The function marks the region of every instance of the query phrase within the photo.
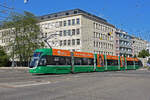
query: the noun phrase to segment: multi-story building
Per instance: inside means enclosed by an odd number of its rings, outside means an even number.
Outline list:
[[[126,34],[128,33],[121,30],[117,29],[116,32],[115,41],[116,39],[115,43],[116,41],[116,55],[119,56],[123,56],[132,57],[133,55],[132,40],[132,36],[131,36],[128,34]]]
[[[60,34],[56,37],[58,38],[53,38],[49,40],[51,45],[53,48],[62,49],[79,51],[96,53],[105,54],[115,55],[115,45],[114,41],[115,33],[115,27],[107,22],[106,20],[91,14],[82,10],[78,9],[73,9],[75,10],[70,10],[57,13],[50,14],[42,16],[39,17],[40,22],[39,24],[41,28],[42,34],[44,36],[48,37],[52,34]],[[56,43],[55,45],[52,45],[52,41]]]
[[[146,41],[142,39],[137,37],[133,37],[132,41],[133,39],[133,55],[134,55],[138,56],[139,52],[143,50],[146,50],[147,41]]]
[[[7,52],[8,54],[9,52],[11,49],[12,48],[7,45],[13,40],[12,36],[13,38],[13,35],[10,29],[4,29],[0,30],[0,46],[4,47],[4,48]]]
[[[147,47],[146,48],[149,53],[150,53],[150,42],[147,42]]]

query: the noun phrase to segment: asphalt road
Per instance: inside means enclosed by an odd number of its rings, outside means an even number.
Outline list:
[[[144,70],[128,71],[106,72],[83,73],[74,74],[52,75],[33,75],[29,74],[26,70],[20,69],[22,70],[4,69],[0,69],[0,100],[150,100],[150,71]]]

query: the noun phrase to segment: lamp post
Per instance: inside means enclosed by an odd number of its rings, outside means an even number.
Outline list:
[[[14,55],[15,45],[15,40],[11,40],[13,41],[12,50],[12,65],[10,66],[15,67],[15,63],[14,59],[15,53]]]
[[[24,3],[27,3],[28,1],[29,0],[24,0]]]

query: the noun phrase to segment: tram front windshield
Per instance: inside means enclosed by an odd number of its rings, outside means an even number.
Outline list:
[[[30,66],[28,67],[32,68],[37,66],[40,58],[41,52],[35,52],[32,59],[30,63]]]

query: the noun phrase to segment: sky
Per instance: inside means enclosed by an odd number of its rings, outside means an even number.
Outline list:
[[[105,19],[110,23],[117,27],[118,28],[123,30],[127,32],[131,35],[134,35],[143,39],[150,41],[150,0],[28,0],[28,2],[24,4],[24,0],[0,0],[0,4],[4,4],[8,6],[9,7],[14,7],[16,12],[23,12],[24,10],[27,11],[31,12],[37,16],[39,16],[57,12],[73,9],[78,8]],[[0,13],[0,20],[1,20],[5,19],[1,17],[8,15],[7,14],[1,13]],[[2,10],[6,10],[4,8],[0,6],[0,11]]]

